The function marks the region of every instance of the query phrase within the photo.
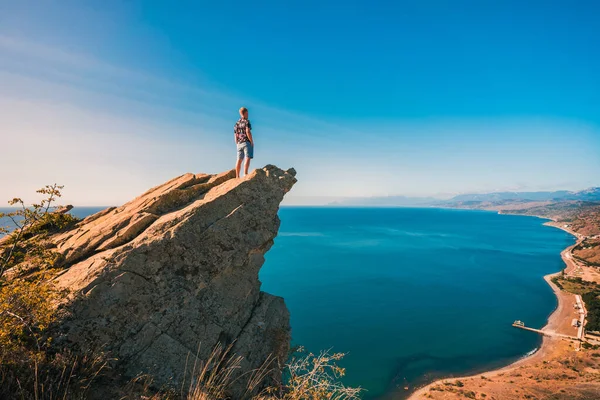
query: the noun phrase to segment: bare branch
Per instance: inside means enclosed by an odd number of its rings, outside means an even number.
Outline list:
[[[50,187],[51,189],[49,195],[50,193],[50,197],[47,200],[47,204],[45,209],[44,211],[44,215],[47,214],[52,202],[54,199],[54,197],[57,193],[58,191],[58,196],[60,196],[60,194],[57,189],[58,185],[56,183]],[[46,188],[49,188],[49,186],[46,186]]]
[[[25,320],[25,319],[18,315],[7,310],[2,310],[4,311],[0,312],[0,317],[2,314],[6,314],[13,317],[14,318],[18,319],[23,325],[23,326],[27,328],[31,335],[35,340],[38,351],[40,351],[40,347],[38,338],[37,337],[34,333],[30,326]]]
[[[15,249],[17,248],[24,231],[24,227],[22,225],[18,230],[17,236],[13,240],[12,245],[6,256],[0,262],[0,277],[1,279],[8,268],[11,260],[13,256]]]

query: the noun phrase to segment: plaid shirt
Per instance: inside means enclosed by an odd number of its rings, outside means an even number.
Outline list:
[[[239,119],[236,123],[234,127],[234,131],[236,139],[236,143],[242,143],[247,142],[250,140],[249,139],[246,132],[246,127],[250,130],[252,129],[250,121],[246,119]]]

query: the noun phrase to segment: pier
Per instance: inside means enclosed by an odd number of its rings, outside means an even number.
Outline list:
[[[530,331],[547,336],[551,337],[555,337],[572,340],[578,341],[581,340],[577,337],[561,334],[553,331],[537,329],[525,326],[525,324],[521,321],[515,321],[512,325],[513,327],[525,330]]]

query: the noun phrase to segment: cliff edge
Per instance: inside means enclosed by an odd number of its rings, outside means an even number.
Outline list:
[[[61,306],[61,316],[53,331],[55,345],[78,353],[93,350],[109,353],[114,360],[114,367],[128,378],[148,373],[157,385],[181,385],[187,365],[189,370],[196,357],[206,360],[216,343],[233,344],[233,352],[244,358],[241,372],[257,369],[269,356],[275,357],[281,366],[286,361],[290,338],[289,313],[282,298],[261,292],[258,274],[279,227],[278,209],[283,197],[296,182],[294,169],[285,171],[270,165],[237,180],[233,171],[216,175],[185,174],[152,189],[121,207],[107,209],[86,218],[69,231],[56,236],[53,240],[62,256],[65,270],[55,278],[57,285],[69,293],[68,299]],[[280,375],[275,362],[273,376]]]

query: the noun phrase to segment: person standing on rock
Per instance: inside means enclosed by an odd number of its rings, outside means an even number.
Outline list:
[[[242,162],[245,158],[244,171],[244,175],[248,174],[251,159],[253,158],[254,143],[251,131],[251,124],[248,118],[248,108],[242,107],[239,112],[241,118],[237,121],[234,127],[234,138],[236,143],[237,149],[236,178],[240,178],[240,171]]]

